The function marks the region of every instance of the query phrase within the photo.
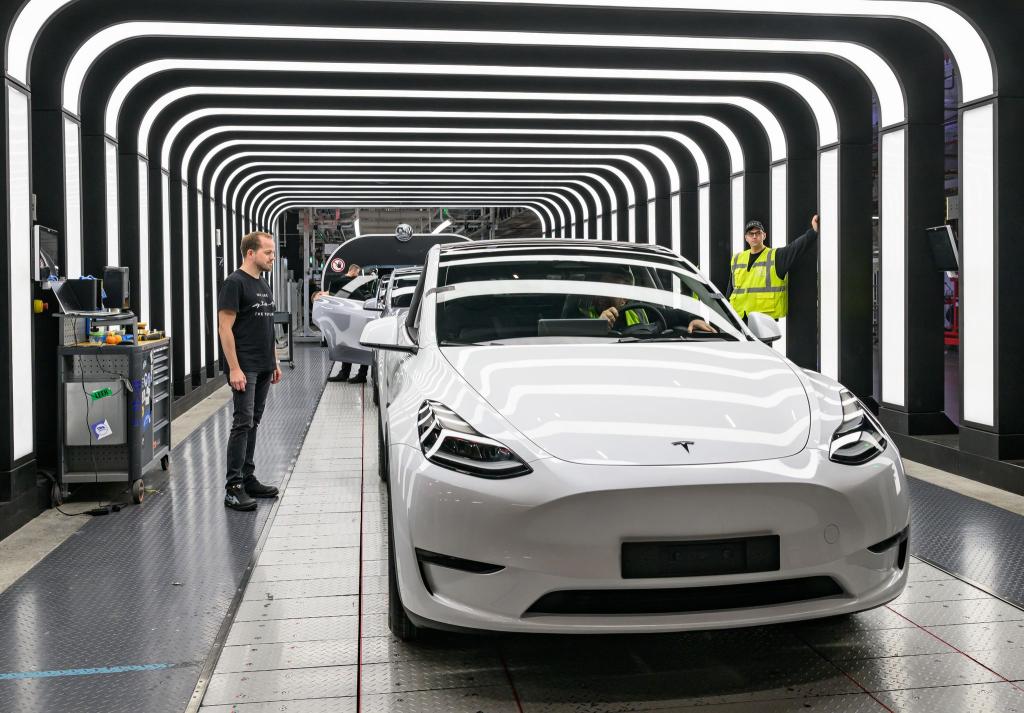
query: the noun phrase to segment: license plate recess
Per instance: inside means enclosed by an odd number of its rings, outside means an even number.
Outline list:
[[[621,546],[621,565],[622,577],[626,579],[706,576],[775,571],[780,570],[780,539],[778,535],[706,540],[625,542]]]

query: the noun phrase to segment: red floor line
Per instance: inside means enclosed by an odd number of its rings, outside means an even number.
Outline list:
[[[825,656],[820,652],[801,635],[797,632],[796,637],[813,652],[842,674],[856,686],[884,709],[890,713],[896,713],[889,707],[872,692],[870,691],[854,677],[835,662]]]
[[[887,605],[886,608],[931,636],[960,654],[981,666],[1018,690],[1024,691],[1024,689],[998,672],[979,661],[966,652],[961,650],[928,629]]]
[[[359,494],[360,502],[359,535],[358,599],[357,644],[356,712],[361,713],[361,683],[363,628],[363,518],[365,507],[364,480],[365,464],[365,382],[360,388],[360,415],[361,459]]]
[[[524,713],[520,697],[514,682],[500,643],[496,647],[498,655],[506,675],[519,713]]]

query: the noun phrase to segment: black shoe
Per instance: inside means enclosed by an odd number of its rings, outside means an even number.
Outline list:
[[[349,378],[348,372],[340,372],[333,376],[329,376],[327,379],[328,382],[347,382]]]
[[[351,384],[356,384],[365,383],[367,380],[367,376],[365,372],[361,371],[347,381]]]
[[[226,507],[241,511],[250,511],[256,509],[257,505],[256,501],[248,494],[242,484],[235,484],[227,487],[224,503]]]
[[[269,485],[264,485],[254,478],[244,483],[244,489],[247,494],[253,498],[273,498],[277,497],[279,492],[277,487]]]

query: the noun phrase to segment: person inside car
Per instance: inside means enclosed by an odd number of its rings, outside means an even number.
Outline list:
[[[581,301],[578,307],[580,315],[591,318],[604,318],[612,329],[620,320],[620,310],[629,302],[625,298],[600,296]],[[634,285],[635,281],[629,268],[618,270],[603,272],[595,276],[598,281],[626,285]],[[627,310],[621,315],[626,327],[641,324],[649,324],[651,320],[643,307],[637,306]],[[685,313],[688,332],[717,332],[717,330],[706,321],[689,313]]]

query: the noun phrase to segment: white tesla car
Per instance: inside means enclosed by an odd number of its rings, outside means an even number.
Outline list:
[[[762,314],[743,325],[722,295],[686,260],[660,247],[597,241],[485,241],[431,249],[407,315],[385,317],[366,326],[360,341],[389,354],[381,381],[382,471],[390,490],[390,624],[395,635],[408,640],[425,628],[581,633],[651,632],[745,626],[851,613],[878,606],[899,596],[907,581],[908,491],[898,452],[878,422],[852,394],[832,379],[800,369],[764,343],[778,337],[778,325]]]

